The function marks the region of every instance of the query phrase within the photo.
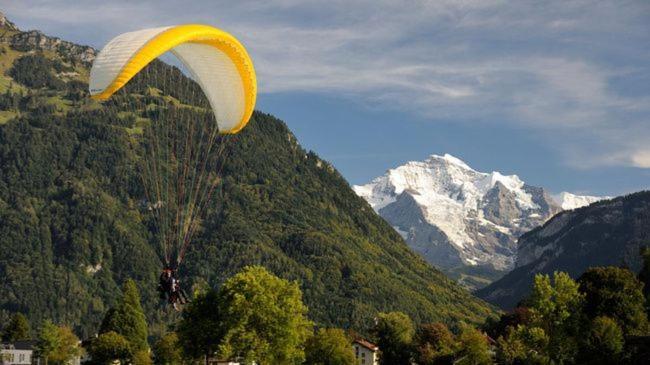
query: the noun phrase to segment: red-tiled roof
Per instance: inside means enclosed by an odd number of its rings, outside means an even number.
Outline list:
[[[379,350],[378,346],[374,344],[363,339],[355,339],[354,342],[372,351],[377,351]]]

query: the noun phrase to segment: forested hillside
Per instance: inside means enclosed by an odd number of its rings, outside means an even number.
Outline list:
[[[125,105],[164,105],[161,114],[181,109],[200,116],[205,103],[189,106],[185,97],[175,92],[174,83],[190,83],[179,71],[160,63],[153,65],[167,73],[175,82],[164,85],[154,78],[134,80],[128,92],[103,105],[90,100],[86,92],[89,63],[93,53],[89,48],[34,37],[8,26],[4,22],[0,54],[0,323],[6,323],[11,312],[24,312],[35,324],[46,318],[72,325],[83,338],[95,332],[105,311],[116,299],[121,283],[132,277],[140,287],[149,322],[164,325],[173,315],[161,305],[154,289],[161,266],[137,171],[140,155],[131,147],[132,135],[140,133],[147,120]],[[401,237],[353,192],[336,170],[314,153],[305,151],[283,122],[267,114],[256,112],[247,128],[229,143],[224,154],[223,181],[181,268],[187,289],[197,284],[217,286],[243,266],[260,263],[279,276],[299,282],[310,310],[309,315],[317,324],[368,329],[378,311],[401,310],[417,321],[479,321],[494,311],[440,273],[407,248]]]

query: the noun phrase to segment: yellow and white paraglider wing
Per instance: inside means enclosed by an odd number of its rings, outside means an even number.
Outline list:
[[[237,133],[245,126],[252,114],[256,99],[257,89],[255,72],[252,61],[245,49],[237,39],[223,31],[206,25],[182,25],[178,26],[155,28],[121,34],[110,41],[102,50],[94,61],[91,71],[89,86],[91,97],[100,100],[105,100],[122,87],[149,63],[164,53],[170,51],[183,63],[192,77],[200,86],[208,99],[216,118],[220,133]]]

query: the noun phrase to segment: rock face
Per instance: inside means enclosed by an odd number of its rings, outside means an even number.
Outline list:
[[[8,20],[4,14],[5,13],[0,12],[0,28],[4,28],[8,30],[18,30],[18,29],[15,25],[15,24]]]
[[[534,276],[539,273],[551,274],[555,271],[564,271],[577,279],[588,267],[614,265],[624,265],[636,270],[640,269],[641,263],[638,252],[641,246],[650,244],[650,192],[642,192],[597,203],[582,208],[563,212],[555,216],[542,226],[520,237],[515,269],[499,280],[476,292],[479,296],[505,309],[512,308],[522,299],[529,294]]]
[[[396,229],[413,249],[425,257],[427,261],[448,272],[468,266],[481,266],[505,273],[514,267],[518,236],[542,224],[548,219],[562,210],[561,204],[552,197],[542,188],[526,184],[515,175],[506,176],[498,172],[484,173],[475,170],[459,159],[447,154],[443,156],[433,155],[423,162],[411,162],[391,170],[366,185],[354,186],[356,193],[366,199],[376,211]],[[582,199],[572,194],[573,199],[565,204],[587,203],[588,199]]]
[[[12,37],[11,42],[12,47],[20,50],[24,50],[27,48],[51,51],[66,55],[82,62],[91,63],[96,57],[97,51],[88,46],[82,46],[53,37],[47,36],[41,32],[33,29],[32,31],[22,32],[16,34]]]
[[[55,37],[48,36],[37,30],[21,31],[10,21],[0,11],[0,30],[4,30],[6,34],[0,34],[3,43],[9,44],[13,48],[20,51],[42,50],[55,52],[69,59],[89,64],[93,61],[97,54],[97,50],[88,46],[84,46],[65,41]]]

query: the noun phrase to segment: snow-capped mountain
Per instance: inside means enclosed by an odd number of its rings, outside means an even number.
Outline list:
[[[559,204],[563,210],[571,210],[579,208],[585,206],[589,205],[600,200],[612,198],[611,197],[607,197],[587,196],[575,195],[567,192],[563,192],[553,197]]]
[[[391,170],[367,184],[353,187],[356,193],[368,201],[372,207],[398,231],[412,248],[421,254],[431,263],[447,271],[468,266],[486,266],[498,271],[508,271],[513,267],[516,253],[516,239],[522,234],[538,226],[563,209],[571,209],[588,204],[601,198],[577,196],[567,193],[560,194],[556,200],[543,189],[526,184],[517,175],[504,175],[498,172],[487,173],[476,171],[458,158],[447,154],[443,156],[433,155],[423,162],[410,162]]]

